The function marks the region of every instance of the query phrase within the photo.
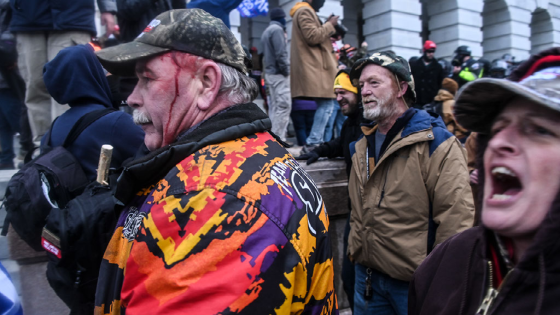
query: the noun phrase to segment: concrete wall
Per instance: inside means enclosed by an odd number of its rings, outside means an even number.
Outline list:
[[[529,26],[531,22],[531,9],[528,1],[510,1],[511,3],[501,0],[490,0],[484,2],[483,15],[483,41],[484,57],[489,60],[501,57],[503,54],[508,53],[514,56],[518,59],[525,59],[529,57],[531,48],[530,38],[531,32]]]
[[[422,28],[420,19],[421,11],[421,3],[417,0],[362,0],[364,5],[363,12],[364,25],[363,28],[363,33],[368,44],[369,53],[382,50],[392,50],[407,59],[418,54],[419,48],[422,44],[420,35]]]
[[[361,23],[362,19],[363,7],[361,0],[342,0],[341,4],[343,8],[343,14],[344,18],[342,23],[349,29],[343,41],[345,44],[349,44],[354,47],[359,47],[361,43],[359,35],[362,33],[362,27]]]
[[[531,53],[536,53],[544,49],[560,46],[560,1],[552,2],[548,3],[537,3],[537,9],[533,12],[530,26],[531,30],[531,35],[530,39],[531,43]]]
[[[435,42],[438,46],[436,53],[437,58],[443,57],[449,59],[452,57],[454,51],[458,46],[465,45],[469,46],[476,58],[482,56],[482,35],[480,30],[483,21],[481,15],[483,4],[482,0],[427,0],[423,2],[427,7],[429,34],[429,39]]]

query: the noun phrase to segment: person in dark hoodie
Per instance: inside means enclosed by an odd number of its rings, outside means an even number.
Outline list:
[[[111,91],[103,69],[90,45],[80,45],[64,49],[51,61],[44,66],[44,81],[50,95],[59,103],[69,105],[70,109],[61,115],[53,124],[50,147],[60,146],[76,122],[84,115],[93,111],[112,107],[111,98]],[[101,145],[110,144],[114,148],[110,167],[118,167],[127,159],[133,156],[144,142],[144,132],[139,126],[135,125],[131,116],[123,112],[116,111],[100,118],[83,131],[73,144],[68,149],[80,163],[87,177],[91,180],[95,180]],[[42,139],[41,145],[43,149],[50,130]]]
[[[350,144],[358,140],[362,134],[360,125],[363,120],[363,109],[358,88],[353,86],[349,78],[350,69],[345,69],[339,71],[335,79],[334,86],[334,91],[337,101],[340,105],[342,114],[348,117],[344,122],[342,126],[340,136],[319,146],[309,153],[301,155],[296,159],[307,160],[307,165],[314,163],[321,157],[327,157],[331,158],[340,157],[344,157],[346,164],[346,172],[349,177],[352,166],[352,158],[350,150]],[[349,259],[347,255],[343,256],[342,278],[344,291],[347,295],[351,310],[354,306],[354,291],[355,277],[354,266]],[[347,221],[343,237],[344,253],[347,253],[348,239],[350,228],[349,219]],[[351,204],[347,206],[351,211]]]
[[[558,299],[560,295],[560,204],[560,127],[557,123],[560,119],[560,48],[553,48],[533,56],[513,73],[509,80],[484,78],[468,84],[460,91],[455,106],[455,115],[459,124],[477,133],[478,149],[478,181],[481,192],[478,202],[482,205],[482,225],[468,230],[449,239],[434,250],[414,274],[409,293],[409,314],[560,314]]]

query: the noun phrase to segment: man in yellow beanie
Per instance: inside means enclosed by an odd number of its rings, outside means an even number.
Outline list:
[[[363,119],[363,110],[359,93],[358,88],[353,86],[349,77],[349,70],[344,69],[338,72],[334,82],[334,92],[342,113],[347,117],[341,129],[340,137],[336,138],[317,147],[309,153],[301,155],[296,159],[303,160],[307,160],[308,165],[314,163],[321,157],[326,157],[330,158],[341,157],[345,158],[347,175],[349,175],[352,165],[350,147],[350,143],[356,141],[362,133],[360,125]],[[353,309],[354,279],[354,267],[346,255],[344,255],[342,274],[343,287],[348,297],[351,309]],[[347,249],[349,229],[351,229],[347,221],[344,233],[344,252],[346,253]]]

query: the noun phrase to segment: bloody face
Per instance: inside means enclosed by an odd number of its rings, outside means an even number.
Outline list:
[[[180,133],[190,127],[197,111],[196,104],[197,89],[201,86],[196,74],[196,56],[189,56],[193,59],[189,66],[182,66],[185,62],[179,63],[172,52],[145,60],[137,61],[136,72],[139,80],[133,92],[126,101],[135,111],[135,122],[141,126],[145,133],[145,144],[150,151],[172,143]]]
[[[510,238],[530,236],[534,234],[548,212],[560,188],[560,127],[557,123],[560,119],[559,113],[543,107],[521,98],[515,98],[505,108],[494,121],[492,128],[491,139],[484,153],[485,178],[482,220],[484,225],[500,234]]]

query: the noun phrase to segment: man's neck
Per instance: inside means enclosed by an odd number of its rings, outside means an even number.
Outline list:
[[[399,106],[399,110],[392,116],[384,120],[377,123],[378,127],[377,131],[378,131],[383,134],[387,134],[393,126],[398,118],[402,116],[406,110],[406,108]]]
[[[426,56],[423,56],[422,59],[425,65],[426,65],[430,64],[432,60],[427,58]]]

